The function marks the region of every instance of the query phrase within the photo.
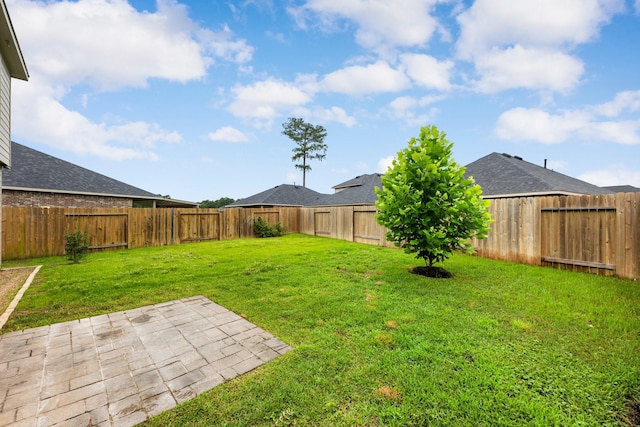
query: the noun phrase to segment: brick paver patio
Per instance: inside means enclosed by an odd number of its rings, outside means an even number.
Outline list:
[[[132,426],[239,375],[245,373],[290,350],[288,345],[234,313],[202,296],[198,296],[150,306],[0,335],[0,426],[50,426],[61,425]]]

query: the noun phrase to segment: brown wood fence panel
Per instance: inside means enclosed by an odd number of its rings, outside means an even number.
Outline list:
[[[353,241],[366,244],[381,245],[385,240],[385,228],[379,225],[376,220],[376,210],[369,208],[367,209],[359,209],[353,211]]]
[[[621,277],[640,279],[640,193],[618,193],[615,198],[617,221],[617,229],[615,257],[616,261],[616,274]]]
[[[92,209],[69,209],[65,215],[65,234],[80,231],[86,234],[89,240],[89,248],[93,250],[118,249],[128,248],[128,213],[123,209],[100,210]]]
[[[375,206],[371,205],[360,206],[308,207],[300,208],[299,218],[300,226],[299,232],[304,234],[321,236],[374,245],[393,247],[393,243],[386,240],[386,229],[377,223]]]
[[[343,240],[353,241],[353,206],[341,206],[339,207],[332,208],[332,214],[335,219],[333,223],[333,228],[332,233],[335,238]]]
[[[613,275],[616,269],[615,250],[617,237],[617,209],[615,203],[616,195],[592,195],[586,196],[544,198],[541,210],[541,260],[544,265],[551,265],[561,268],[569,268],[576,271],[596,272],[600,274]]]
[[[257,218],[262,218],[265,222],[271,226],[275,226],[280,220],[280,214],[279,210],[263,210],[261,211],[256,211],[252,212],[252,222],[254,223]]]
[[[473,244],[479,255],[485,257],[574,270],[640,280],[640,193],[620,193],[605,195],[561,196],[550,196],[531,198],[492,199],[489,211],[495,220],[486,240],[473,239]]]
[[[298,211],[298,232],[309,235],[314,235],[315,225],[315,213],[314,209],[310,208],[300,208]]]
[[[61,208],[3,208],[2,223],[2,246],[4,259],[16,259],[60,255],[64,254],[64,244],[65,210]]]
[[[221,240],[221,212],[211,209],[200,209],[196,210],[190,209],[177,209],[178,240],[181,242],[189,242],[209,240]]]
[[[240,227],[240,215],[242,212],[242,208],[228,208],[223,211],[224,215],[222,220],[221,235],[221,239],[226,240],[234,239],[238,237],[240,233],[239,231]]]
[[[290,233],[298,232],[384,246],[393,246],[393,242],[386,242],[384,229],[375,222],[375,206],[338,206],[328,207],[235,208],[219,211],[212,209],[149,209],[134,208],[114,209],[2,208],[2,256],[4,260],[60,255],[64,254],[64,234],[78,227],[89,234],[91,246],[132,248],[176,244],[183,242],[216,239],[231,239],[253,237],[253,220],[260,215],[270,223],[281,222]],[[551,265],[562,268],[616,275],[625,278],[640,279],[640,193],[620,193],[615,195],[530,197],[491,200],[489,210],[495,221],[486,240],[473,240],[473,244],[480,256],[539,265]]]
[[[490,201],[489,211],[494,221],[491,225],[491,230],[485,240],[472,239],[473,245],[479,256],[496,259],[506,260],[531,264],[540,264],[540,198],[527,197],[525,198],[495,199]]]
[[[313,235],[318,235],[328,237],[333,237],[332,232],[332,213],[328,209],[323,211],[313,211],[314,219]]]
[[[134,208],[127,210],[129,217],[129,248],[135,248],[170,245],[176,243],[174,233],[175,209]]]

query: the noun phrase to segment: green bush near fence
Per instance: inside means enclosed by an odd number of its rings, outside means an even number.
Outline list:
[[[261,238],[272,237],[276,237],[280,236],[286,232],[286,228],[279,222],[272,226],[265,220],[261,217],[257,217],[254,222],[254,232],[257,237]]]
[[[87,234],[80,231],[79,229],[74,232],[70,233],[66,233],[64,237],[65,241],[65,255],[67,259],[71,261],[75,264],[79,263],[80,259],[84,257],[88,251],[89,245],[89,240]]]

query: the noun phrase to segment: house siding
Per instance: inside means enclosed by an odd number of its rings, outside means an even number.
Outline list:
[[[2,265],[2,212],[3,202],[1,189],[2,187],[2,174],[1,172],[2,166],[0,163],[0,269]]]
[[[122,208],[133,207],[133,200],[130,198],[125,198],[102,196],[97,196],[54,193],[48,193],[28,191],[8,190],[2,190],[2,198],[3,206],[8,207],[63,207],[67,208],[71,207],[82,208]]]
[[[0,70],[0,167],[4,165],[11,166],[11,152],[10,129],[10,111],[11,89],[10,74],[4,59],[2,57],[2,66]]]
[[[0,57],[1,66],[0,69],[0,190],[2,187],[2,175],[1,171],[3,167],[11,165],[11,152],[10,129],[10,90],[11,78],[4,57]],[[0,192],[0,237],[2,234],[2,211],[3,201],[1,191]],[[0,266],[2,265],[1,250],[1,242],[0,245]]]

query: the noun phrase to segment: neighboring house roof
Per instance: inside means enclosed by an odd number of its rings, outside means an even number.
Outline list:
[[[382,175],[378,173],[361,175],[337,185],[333,187],[335,191],[335,194],[324,195],[313,205],[324,206],[355,205],[370,205],[375,203],[377,199],[375,192],[375,187],[382,187],[381,180]]]
[[[304,206],[309,204],[316,200],[323,195],[313,190],[299,186],[286,184],[282,184],[262,192],[237,201],[226,206],[227,207],[241,207],[264,206]]]
[[[627,192],[635,193],[640,192],[640,188],[634,186],[628,185],[617,185],[615,186],[604,186],[603,188],[609,189],[610,190],[616,193],[629,193]]]
[[[11,169],[2,169],[2,189],[12,190],[74,194],[130,198],[134,199],[155,200],[158,207],[178,206],[183,207],[195,207],[197,203],[179,201],[165,198],[98,173],[25,146],[12,141],[12,164]]]
[[[333,194],[323,194],[307,188],[288,184],[283,184],[228,205],[225,207],[286,206],[327,206],[350,205],[367,205],[374,204],[377,199],[374,188],[381,185],[380,174],[370,174],[360,176],[333,187],[337,191]]]
[[[494,152],[467,165],[465,175],[473,177],[476,183],[482,187],[484,198],[509,197],[536,195],[583,194],[605,194],[612,193],[610,189],[603,188],[528,162],[519,157]]]
[[[519,157],[506,154],[492,153],[473,162],[466,166],[466,176],[472,176],[483,189],[483,198],[512,197],[535,195],[608,194],[621,190],[599,187],[588,183],[525,161]],[[375,173],[361,175],[334,186],[335,194],[321,194],[307,188],[284,184],[230,204],[228,207],[276,206],[329,206],[352,205],[374,205],[377,199],[375,188],[382,187],[381,178],[383,174]],[[637,192],[634,187],[626,186],[632,189],[623,191]]]

